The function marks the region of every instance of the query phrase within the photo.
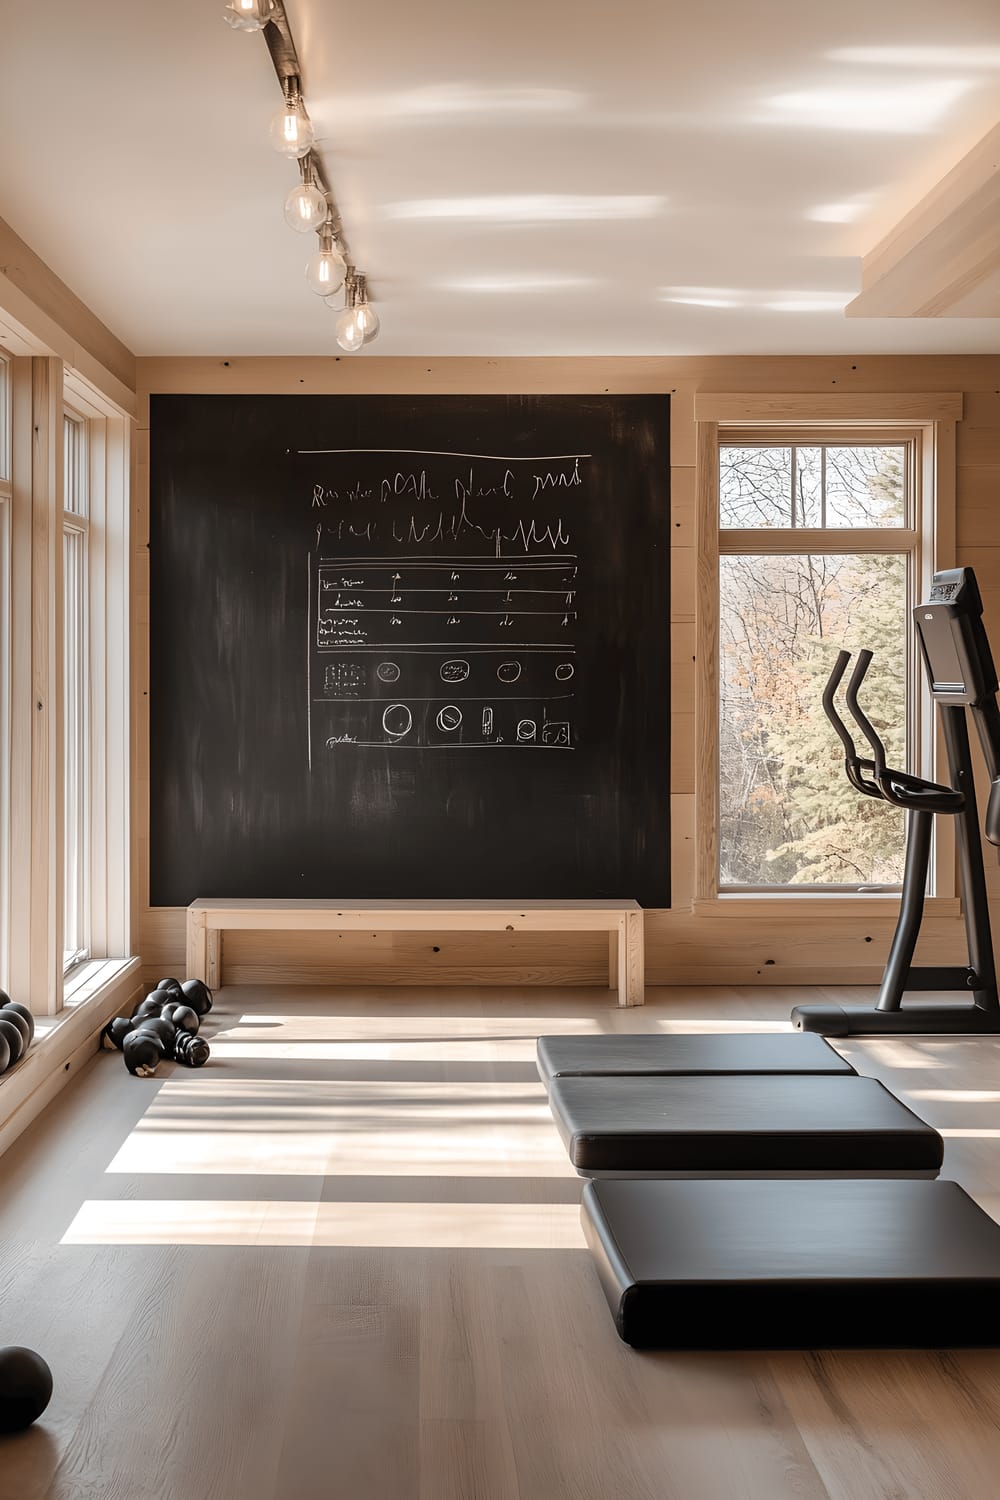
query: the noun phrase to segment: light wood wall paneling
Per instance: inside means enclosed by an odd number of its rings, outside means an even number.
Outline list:
[[[693,622],[671,624],[671,697],[672,713],[693,712],[695,700],[695,626]]]
[[[692,467],[696,462],[694,404],[696,387],[694,381],[679,379],[670,388],[671,406],[670,461],[673,467]]]
[[[573,358],[415,358],[241,357],[137,358],[137,419],[148,426],[148,396],[151,392],[258,393],[441,393],[670,393],[679,415],[684,411],[688,393],[765,393],[995,391],[998,387],[996,355],[860,355],[790,356],[625,356],[596,360]],[[679,437],[672,464],[694,464],[693,436]]]
[[[692,547],[696,544],[695,521],[696,498],[695,493],[696,469],[694,465],[682,466],[674,464],[671,468],[671,546],[676,547]]]
[[[678,712],[671,716],[670,790],[672,795],[682,795],[694,793],[695,787],[696,739],[696,715],[694,711],[688,712]]]
[[[887,422],[956,420],[962,417],[962,393],[906,393],[886,392],[881,395],[875,412],[869,393],[846,392],[808,393],[797,391],[762,395],[743,392],[721,393],[700,393],[695,400],[696,420],[732,424],[773,426],[780,423],[807,420],[812,424],[830,423],[860,425],[881,425]]]
[[[959,500],[957,511],[957,549],[970,553],[974,549],[996,545],[1000,520],[1000,463],[990,466],[960,466],[957,471],[957,493]]]
[[[846,983],[873,983],[880,980],[895,927],[895,917],[842,917],[822,915],[803,920],[785,912],[769,918],[761,914],[706,917],[682,912],[646,913],[646,962],[648,983],[811,983],[808,973],[853,976]],[[967,961],[963,922],[959,916],[925,918],[915,958],[916,963],[962,964]]]
[[[696,616],[695,547],[677,546],[671,549],[671,601],[670,612],[672,624],[683,622],[693,624]]]
[[[964,467],[1000,467],[1000,356],[997,357],[993,389],[969,392],[966,397],[964,417],[958,428],[958,463]]]
[[[692,793],[671,795],[671,912],[690,910],[694,895],[695,849],[696,833],[696,799]],[[649,911],[646,915],[646,933],[648,942],[651,931],[655,930],[657,913]]]

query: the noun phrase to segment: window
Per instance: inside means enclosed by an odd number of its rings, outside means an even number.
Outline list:
[[[875,653],[859,699],[886,744],[890,763],[907,769],[916,761],[915,664],[908,621],[919,583],[919,434],[775,434],[726,431],[719,445],[718,858],[718,889],[895,889],[902,879],[906,839],[902,813],[876,800],[859,797],[843,775],[843,751],[822,710],[822,692],[840,649]],[[872,753],[857,734],[861,756]]]
[[[89,509],[88,434],[86,421],[68,413],[64,418],[63,589],[64,908],[64,967],[65,971],[89,955],[88,888],[90,809],[89,724]]]
[[[47,352],[0,359],[0,513],[0,880],[7,892],[0,904],[1,984],[39,1016],[55,1016],[69,994],[73,1004],[85,1004],[101,977],[131,954],[129,842],[129,530],[130,419],[94,384]],[[65,970],[85,954],[92,962],[77,964],[68,988]]]

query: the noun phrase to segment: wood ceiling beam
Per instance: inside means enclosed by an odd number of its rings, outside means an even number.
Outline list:
[[[844,309],[847,317],[1000,317],[1000,124],[972,149],[862,260],[862,292]]]

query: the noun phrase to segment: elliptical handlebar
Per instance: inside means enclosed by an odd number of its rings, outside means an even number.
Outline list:
[[[876,780],[880,782],[887,772],[886,754],[884,744],[858,703],[858,693],[873,659],[873,653],[867,649],[859,652],[857,661],[845,694],[845,700],[852,716],[873,749]]]
[[[857,790],[865,795],[884,800],[882,792],[876,782],[865,780],[861,771],[875,771],[874,763],[860,759],[853,738],[836,709],[834,701],[835,695],[851,657],[851,652],[841,650],[830,674],[822,698],[822,705],[828,719],[837,733],[844,747],[845,753],[844,768],[849,781]]]
[[[858,702],[858,694],[873,659],[873,652],[861,650],[845,694],[845,700],[855,721],[872,748],[874,761],[859,758],[852,736],[835,709],[834,696],[852,656],[848,651],[840,650],[823,695],[823,707],[845,748],[845,772],[852,785],[866,795],[876,797],[902,809],[938,813],[957,814],[964,810],[966,803],[964,793],[952,787],[934,783],[888,766],[883,742]],[[874,781],[865,781],[862,771],[872,772]]]

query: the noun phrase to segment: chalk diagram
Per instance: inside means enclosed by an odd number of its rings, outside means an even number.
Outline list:
[[[573,751],[574,742],[572,707],[576,695],[579,564],[575,557],[528,556],[512,567],[480,559],[343,558],[323,556],[310,559],[312,679],[323,692],[309,706],[317,715],[317,742],[338,754],[348,746],[458,750],[490,748]],[[454,652],[454,634],[462,636],[461,655]]]
[[[364,666],[354,662],[338,662],[326,664],[324,674],[324,689],[327,694],[337,697],[359,697],[367,681],[367,674]]]
[[[411,732],[413,722],[411,710],[404,704],[396,703],[387,706],[382,715],[382,728],[392,741],[399,741]]]
[[[324,746],[341,756],[358,746],[462,752],[474,749],[573,751],[581,574],[573,536],[589,454],[517,456],[391,452],[383,479],[367,478],[365,496],[350,492],[350,510],[320,512],[309,559],[309,751]],[[447,479],[433,479],[421,469],[428,459],[449,461]],[[347,455],[377,450],[337,450],[345,466],[355,462]],[[383,511],[370,496],[394,501]]]
[[[485,748],[565,752],[574,750],[573,704],[576,695],[579,559],[532,554],[511,563],[479,558],[341,557],[317,554],[310,558],[310,673],[322,692],[310,701],[310,713],[316,715],[316,741],[310,717],[310,747],[344,755],[351,746],[453,751]]]
[[[436,717],[436,721],[438,728],[447,733],[451,733],[457,730],[463,722],[463,713],[456,705],[448,704],[439,711]]]

